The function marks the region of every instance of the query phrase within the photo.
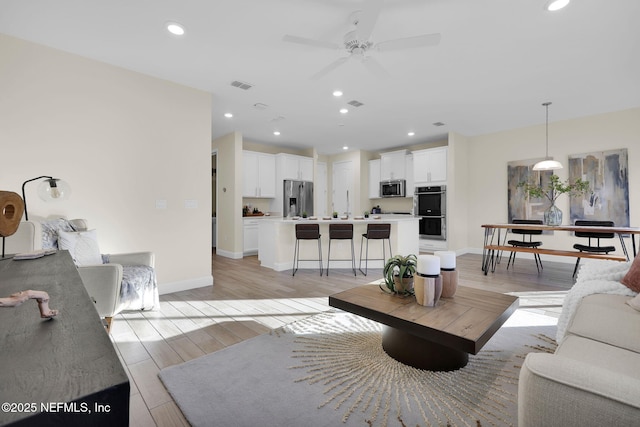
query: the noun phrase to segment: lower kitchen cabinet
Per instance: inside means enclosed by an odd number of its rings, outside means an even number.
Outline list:
[[[258,237],[258,233],[259,219],[255,219],[245,218],[243,221],[243,256],[252,255],[256,255],[258,252],[259,241]]]

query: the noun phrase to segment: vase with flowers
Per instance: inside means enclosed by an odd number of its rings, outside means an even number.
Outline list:
[[[575,196],[585,194],[589,189],[589,182],[578,178],[572,184],[568,179],[563,182],[557,175],[553,174],[549,177],[548,183],[546,186],[541,183],[522,182],[517,185],[521,188],[531,197],[540,198],[546,197],[550,203],[549,207],[544,212],[544,225],[561,225],[564,213],[556,206],[556,201],[560,195],[567,193],[571,196]]]

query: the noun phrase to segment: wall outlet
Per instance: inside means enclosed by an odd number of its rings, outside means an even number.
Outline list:
[[[197,209],[198,207],[198,201],[196,200],[186,200],[185,199],[184,204],[185,209]]]
[[[155,205],[156,209],[167,209],[167,201],[165,200],[156,200]]]

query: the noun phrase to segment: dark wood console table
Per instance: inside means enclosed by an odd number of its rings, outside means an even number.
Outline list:
[[[44,290],[50,295],[50,307],[61,311],[57,317],[49,320],[41,319],[36,300],[29,300],[17,307],[0,308],[0,401],[3,405],[0,415],[0,425],[27,426],[127,426],[129,422],[130,385],[128,378],[68,252],[61,252],[34,260],[0,259],[0,296],[4,297],[23,290]]]

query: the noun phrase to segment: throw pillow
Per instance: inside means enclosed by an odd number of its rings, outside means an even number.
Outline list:
[[[636,310],[640,311],[640,294],[638,295],[632,299],[628,300],[627,303],[629,305]]]
[[[636,292],[640,292],[640,255],[634,259],[634,260],[626,275],[622,278],[621,283],[628,287],[630,289]]]
[[[102,258],[99,249],[96,230],[83,231],[77,232],[67,232],[60,230],[58,237],[58,248],[64,250],[68,250],[76,265],[81,266],[102,264]]]

